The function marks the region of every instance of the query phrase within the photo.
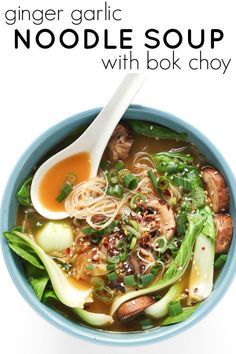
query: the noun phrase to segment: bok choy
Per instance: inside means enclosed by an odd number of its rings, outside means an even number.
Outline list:
[[[188,214],[188,221],[189,223],[186,231],[185,236],[179,250],[175,258],[172,262],[170,266],[167,270],[162,279],[156,282],[155,281],[149,286],[143,289],[136,291],[132,291],[116,298],[112,304],[111,313],[112,315],[118,309],[120,305],[129,300],[136,297],[147,294],[156,292],[171,285],[180,279],[180,278],[185,272],[189,264],[193,248],[196,238],[200,232],[203,226],[205,218],[198,210],[193,214]]]
[[[24,234],[15,230],[14,235],[27,243],[33,250],[37,255],[45,268],[46,269],[54,290],[59,300],[64,304],[69,307],[76,308],[76,307],[83,308],[83,305],[87,302],[91,302],[91,298],[92,288],[85,289],[74,286],[68,279],[68,278],[61,268],[57,265],[55,261],[49,256],[39,247],[35,241],[25,234]]]
[[[64,273],[52,259],[31,239],[26,235],[15,231],[13,232],[5,232],[4,235],[11,249],[19,256],[26,261],[25,266],[26,273],[33,290],[35,294],[41,302],[46,303],[50,298],[57,301],[59,300],[67,306],[74,307],[70,309],[81,318],[85,322],[95,327],[105,326],[113,322],[113,318],[108,315],[97,313],[92,313],[87,311],[82,308],[84,302],[91,301],[91,293],[92,289],[85,290],[76,288],[68,281],[68,279]],[[81,307],[77,307],[78,304]]]
[[[184,289],[184,284],[181,282],[176,282],[176,283],[172,285],[166,294],[158,301],[146,309],[145,312],[146,315],[156,319],[164,317],[168,314],[168,306],[170,302],[178,300]]]

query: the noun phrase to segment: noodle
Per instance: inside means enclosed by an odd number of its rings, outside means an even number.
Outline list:
[[[152,188],[150,180],[147,175],[147,171],[151,168],[153,169],[154,165],[150,157],[147,153],[142,152],[136,154],[133,166],[137,173],[133,174],[139,178],[138,186],[135,189],[131,190],[124,188],[125,195],[121,199],[107,195],[108,183],[105,173],[101,176],[92,178],[90,180],[82,182],[75,186],[73,190],[66,199],[65,208],[70,217],[86,221],[92,228],[101,230],[110,225],[119,213],[122,208],[133,194],[140,192],[147,194],[152,193]],[[104,217],[101,224],[101,217],[98,222],[94,221],[94,216],[99,216]],[[120,179],[128,170],[123,169],[119,173]]]

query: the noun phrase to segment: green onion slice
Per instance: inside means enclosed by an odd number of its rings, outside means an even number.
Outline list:
[[[110,263],[114,264],[119,263],[120,259],[120,256],[119,255],[115,255],[117,256],[107,257],[107,262]]]
[[[64,183],[60,191],[60,192],[56,198],[56,199],[59,203],[63,201],[70,193],[73,189],[71,185],[67,182],[65,183]]]
[[[132,190],[136,188],[138,184],[138,178],[132,174],[130,173],[128,173],[123,176],[123,183],[125,187],[126,188]]]
[[[126,275],[124,278],[124,283],[125,285],[133,287],[137,285],[137,282],[135,278],[135,275]]]
[[[118,182],[118,172],[115,170],[113,169],[109,171],[107,175],[108,180],[109,184],[114,185],[116,185]]]
[[[140,204],[144,204],[146,200],[147,199],[145,195],[141,193],[139,193],[135,194],[131,199],[130,202],[130,206],[132,209],[136,209],[139,203]]]
[[[168,188],[169,184],[168,180],[166,176],[160,176],[157,181],[159,189],[163,191],[164,190],[166,190]]]
[[[159,192],[160,190],[158,184],[158,182],[153,171],[151,170],[148,171],[148,176],[150,179],[156,192]]]
[[[115,166],[114,166],[117,172],[118,170],[118,172],[121,171],[124,167],[125,165],[123,161],[119,160],[115,163]]]
[[[105,286],[101,286],[99,287],[94,289],[94,295],[99,299],[104,302],[109,303],[113,301],[114,297],[114,293],[109,287]]]
[[[139,287],[143,288],[144,287],[151,283],[154,280],[155,276],[151,273],[147,274],[145,274],[140,276],[138,280],[138,283]]]
[[[130,250],[133,250],[135,247],[137,243],[137,237],[133,237],[130,244]]]
[[[108,160],[102,160],[100,164],[100,166],[103,171],[106,171],[110,170],[111,166],[111,162]]]
[[[118,278],[118,274],[114,271],[115,272],[112,272],[108,274],[107,273],[107,277],[109,281],[113,281],[117,279]]]
[[[115,185],[110,187],[109,187],[107,191],[107,194],[115,197],[120,198],[123,196],[123,191],[122,187],[118,184]]]
[[[95,287],[96,288],[100,287],[104,285],[104,281],[101,277],[95,276],[93,277],[91,277],[90,281],[91,285]]]
[[[115,270],[116,266],[115,264],[107,264],[106,268],[108,271],[112,271]]]

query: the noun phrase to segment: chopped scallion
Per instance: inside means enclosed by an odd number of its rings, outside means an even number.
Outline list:
[[[132,209],[136,209],[138,205],[138,204],[142,204],[146,201],[146,197],[145,195],[141,193],[139,193],[135,194],[131,199],[130,202],[130,206]]]
[[[130,173],[128,173],[123,176],[123,183],[126,188],[132,190],[136,188],[138,184],[138,178],[132,174]]]
[[[119,255],[115,255],[117,256],[107,257],[108,264],[109,263],[115,264],[118,263],[120,260],[120,256]]]
[[[114,271],[114,272],[107,274],[107,276],[108,280],[112,282],[113,281],[117,279],[118,278],[118,274]]]
[[[138,281],[139,287],[143,287],[142,288],[146,286],[153,281],[155,277],[154,276],[152,273],[148,273],[150,274],[145,274],[140,276]]]
[[[109,184],[114,185],[116,185],[118,182],[118,174],[116,170],[112,169],[112,171],[111,169],[107,175],[108,180]]]
[[[124,167],[124,162],[120,160],[118,160],[115,164],[115,166],[114,166],[117,172],[118,170],[118,172],[121,171]]]
[[[125,252],[122,253],[121,252],[119,257],[121,262],[124,262],[125,261],[127,257],[127,253]]]
[[[155,190],[155,191],[159,192],[160,190],[158,184],[158,182],[155,176],[153,171],[151,170],[148,171],[148,176],[150,179],[152,183]]]
[[[61,202],[69,195],[73,188],[72,187],[67,181],[62,187],[59,194],[56,198],[56,199],[59,203]]]
[[[101,300],[101,301],[110,303],[114,298],[114,293],[109,287],[105,286],[101,286],[99,287],[94,289],[94,295]]]
[[[137,282],[135,278],[135,275],[126,275],[124,278],[124,284],[128,286],[132,286],[133,287],[137,285]]]
[[[106,269],[109,271],[115,270],[116,266],[115,264],[107,264]]]
[[[100,164],[100,166],[103,171],[106,171],[110,170],[111,166],[111,162],[108,160],[102,160]]]
[[[137,238],[135,237],[133,237],[130,244],[130,250],[133,250],[135,247],[137,243]]]
[[[118,184],[115,185],[110,187],[109,187],[107,191],[107,194],[115,197],[120,198],[123,196],[123,191],[122,187]]]
[[[151,272],[155,277],[159,272],[161,266],[160,265],[160,264],[156,264],[152,267]]]
[[[104,285],[104,281],[101,277],[95,276],[93,278],[92,276],[90,281],[91,285],[95,287],[96,288],[100,287]]]
[[[162,190],[166,190],[168,188],[169,184],[168,180],[166,176],[160,176],[157,181],[159,189]]]

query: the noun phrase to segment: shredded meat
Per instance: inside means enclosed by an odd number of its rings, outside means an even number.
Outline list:
[[[158,229],[161,235],[165,235],[168,240],[172,238],[174,236],[176,228],[176,224],[175,217],[174,213],[171,207],[164,201],[155,197],[152,197],[144,206],[145,208],[151,210],[156,211],[156,213],[155,217],[157,221]],[[153,225],[152,224],[152,229],[150,230],[152,233],[153,229]],[[152,222],[153,224],[153,219]]]
[[[122,160],[126,160],[127,159],[134,140],[133,139],[129,134],[128,129],[122,124],[118,124],[113,133],[107,147],[107,151],[109,159],[114,162],[120,159]]]

